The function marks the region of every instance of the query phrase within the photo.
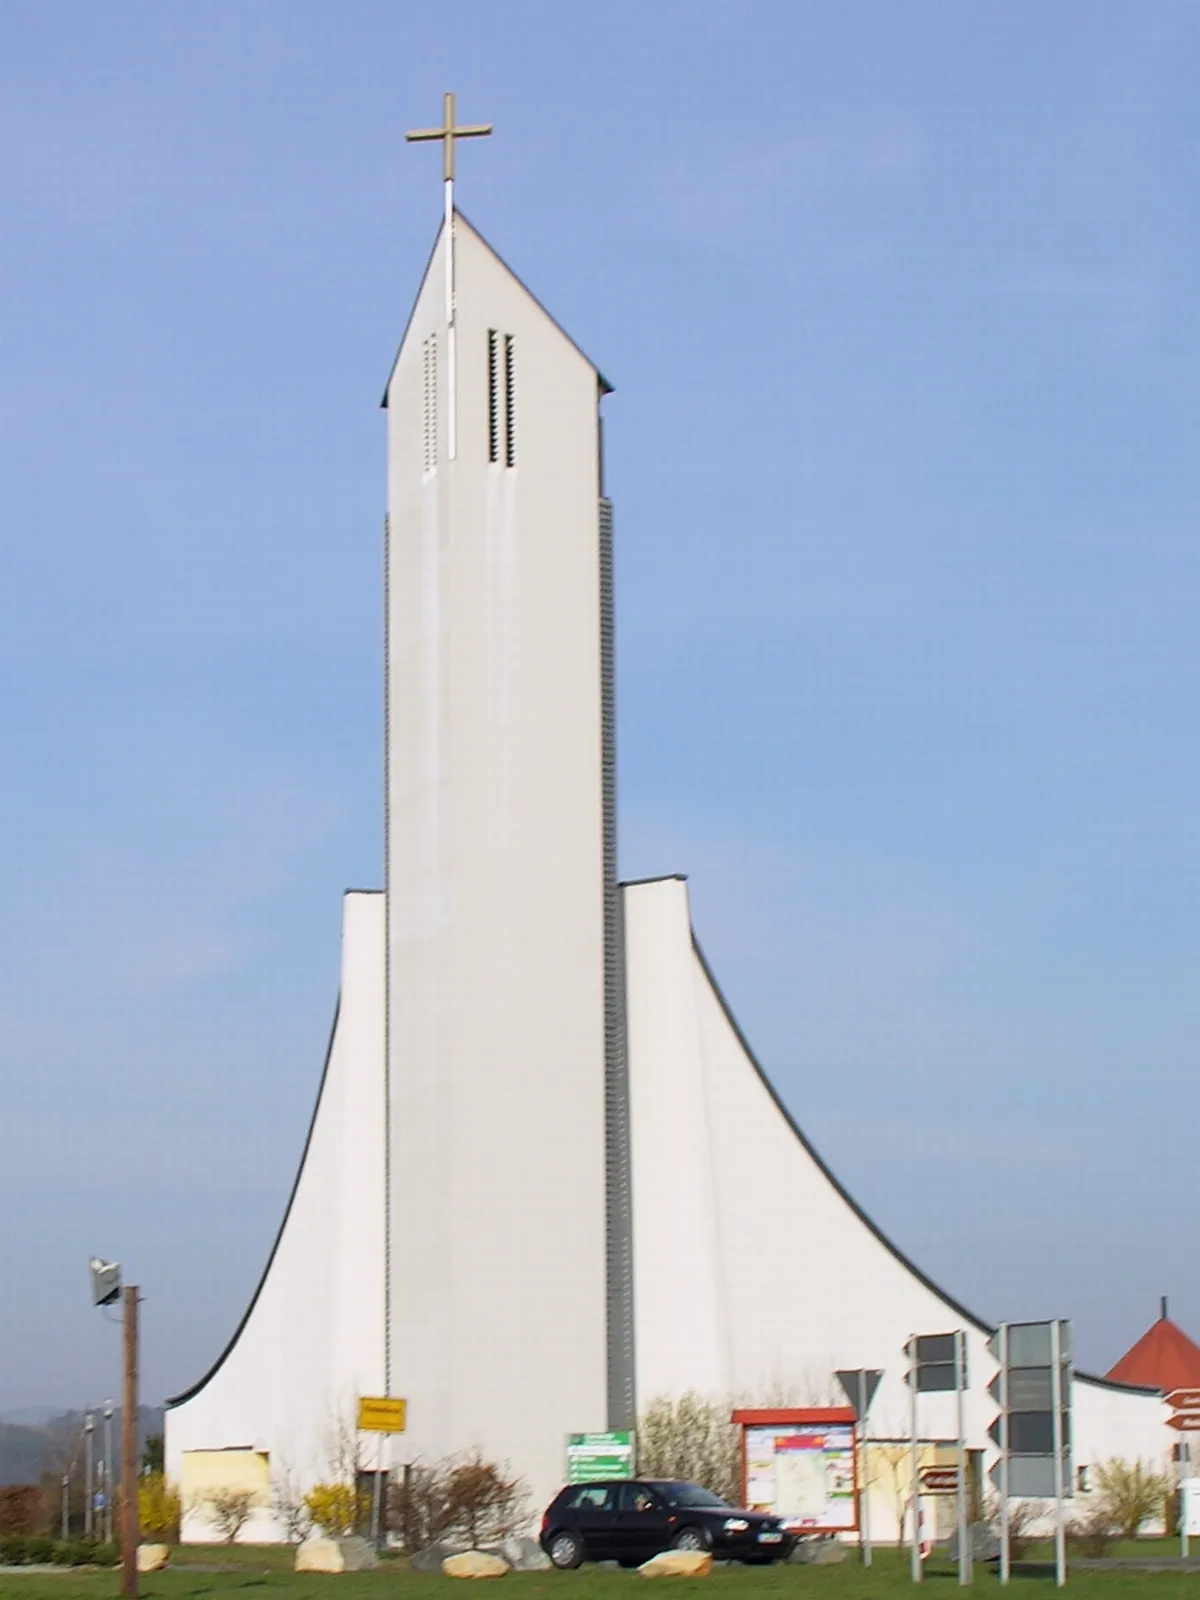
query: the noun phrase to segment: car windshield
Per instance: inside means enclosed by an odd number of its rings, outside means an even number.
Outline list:
[[[658,1486],[668,1501],[676,1506],[699,1508],[728,1509],[728,1503],[715,1494],[699,1485],[692,1483],[669,1483]]]

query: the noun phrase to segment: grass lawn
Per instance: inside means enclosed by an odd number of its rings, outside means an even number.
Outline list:
[[[290,1570],[292,1552],[276,1548],[188,1546],[175,1552],[172,1559],[186,1567],[222,1567],[221,1571],[171,1570],[141,1577],[140,1594],[148,1600],[200,1600],[204,1597],[236,1597],[240,1600],[385,1600],[446,1600],[454,1591],[448,1578],[411,1573],[401,1561],[386,1561],[377,1572],[336,1576],[296,1574]],[[877,1552],[872,1569],[863,1569],[852,1555],[840,1566],[818,1567],[785,1565],[762,1569],[716,1569],[701,1592],[713,1600],[907,1600],[913,1590],[904,1556],[888,1549]],[[511,1574],[500,1581],[500,1600],[614,1600],[644,1590],[646,1582],[634,1573],[585,1567],[574,1573]],[[1069,1575],[1070,1592],[1078,1600],[1183,1600],[1200,1594],[1200,1573],[1078,1570]],[[73,1572],[66,1569],[50,1573],[7,1571],[0,1575],[0,1597],[10,1600],[107,1600],[120,1594],[120,1571]],[[1014,1600],[1050,1600],[1055,1592],[1052,1569],[1034,1566],[1014,1571]],[[957,1588],[953,1566],[933,1559],[927,1567],[928,1600],[951,1600]],[[1178,1554],[1176,1541],[1139,1541],[1135,1554],[1150,1558]],[[991,1568],[976,1571],[974,1590],[996,1593],[1000,1587]]]

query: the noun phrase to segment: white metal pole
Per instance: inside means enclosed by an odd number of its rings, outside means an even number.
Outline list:
[[[1008,1585],[1011,1577],[1009,1510],[1009,1425],[1008,1402],[1008,1338],[1009,1332],[1007,1324],[1002,1324],[1000,1330],[1000,1530],[1000,1582]]]
[[[92,1415],[89,1411],[85,1416],[85,1505],[84,1528],[85,1538],[92,1539],[94,1527],[93,1518],[94,1480],[94,1452],[93,1445],[94,1423]]]
[[[915,1336],[909,1342],[910,1423],[911,1439],[911,1503],[912,1513],[911,1576],[913,1582],[920,1582],[923,1577],[923,1567],[920,1548],[920,1519],[918,1441],[917,1362],[917,1346]]]
[[[1186,1559],[1189,1554],[1189,1543],[1187,1510],[1188,1490],[1186,1486],[1190,1473],[1190,1445],[1186,1439],[1182,1439],[1178,1447],[1179,1477],[1179,1524],[1181,1544],[1181,1556]]]
[[[104,1411],[105,1433],[104,1488],[104,1527],[106,1543],[113,1543],[113,1513],[112,1508],[113,1458],[112,1435],[113,1403],[111,1399],[105,1401]]]
[[[381,1490],[384,1466],[384,1446],[387,1435],[381,1431],[379,1435],[377,1463],[373,1495],[371,1530],[372,1542],[378,1550],[380,1542],[380,1520]]]
[[[1056,1584],[1063,1587],[1066,1580],[1065,1536],[1065,1511],[1063,1475],[1065,1460],[1062,1420],[1062,1409],[1061,1322],[1056,1318],[1051,1324],[1052,1396],[1053,1409],[1053,1440],[1056,1500],[1055,1552]]]
[[[861,1469],[860,1482],[860,1512],[862,1524],[860,1532],[863,1564],[869,1568],[872,1563],[872,1556],[870,1539],[868,1458],[866,1431],[866,1371],[860,1368],[858,1375],[858,1408]]]
[[[959,1549],[959,1584],[963,1586],[971,1584],[972,1568],[968,1519],[964,1398],[965,1376],[965,1331],[960,1329],[954,1335],[957,1433],[957,1460],[958,1464],[956,1502]]]

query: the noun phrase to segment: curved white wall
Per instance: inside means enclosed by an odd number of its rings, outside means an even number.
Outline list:
[[[803,1141],[750,1056],[693,942],[685,881],[673,878],[627,886],[624,892],[633,1167],[636,1338],[639,1403],[690,1389],[752,1402],[775,1398],[796,1404],[840,1402],[834,1369],[876,1366],[885,1374],[871,1411],[871,1435],[903,1437],[909,1429],[903,1346],[911,1334],[966,1329],[970,1385],[965,1407],[969,1444],[993,1456],[986,1431],[997,1410],[985,1389],[997,1366],[985,1349],[990,1329],[937,1289],[879,1235]],[[1161,1461],[1166,1445],[1158,1397],[1080,1378],[1075,1385],[1077,1463],[1119,1455]],[[921,1433],[949,1439],[955,1432],[953,1396],[921,1397]]]
[[[352,892],[344,899],[341,993],[323,1083],[297,1185],[274,1252],[247,1316],[216,1368],[166,1414],[167,1473],[179,1482],[184,1451],[251,1448],[269,1453],[273,1474],[286,1466],[305,1487],[325,1474],[330,1429],[362,1393],[382,1393],[384,1322],[383,1285],[384,1235],[383,1091],[384,937],[383,894]],[[243,1531],[243,1540],[279,1538],[274,1519],[264,1511]],[[212,1534],[203,1515],[192,1511],[185,1519],[184,1539],[201,1539]]]

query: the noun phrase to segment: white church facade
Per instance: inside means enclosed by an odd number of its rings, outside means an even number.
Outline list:
[[[409,1429],[385,1444],[389,1467],[476,1449],[522,1474],[539,1509],[563,1481],[566,1434],[631,1426],[647,1402],[691,1390],[748,1404],[782,1395],[827,1402],[836,1368],[882,1368],[870,1431],[900,1437],[908,1425],[903,1348],[912,1333],[966,1330],[971,1384],[965,1413],[970,1449],[990,1453],[989,1327],[929,1281],[854,1204],[790,1118],[743,1038],[695,941],[683,878],[617,883],[611,540],[599,414],[606,381],[460,213],[448,208],[388,384],[385,889],[345,896],[339,1004],[313,1120],[287,1211],[257,1292],[222,1357],[166,1414],[167,1471],[186,1485],[287,1476],[302,1487],[327,1476],[330,1437],[363,1394],[405,1396]],[[1074,1460],[1081,1466],[1117,1455],[1161,1462],[1168,1444],[1160,1395],[1080,1375],[1074,1384]],[[951,1396],[926,1396],[921,1430],[933,1439],[953,1436]],[[283,1536],[265,1499],[243,1538]],[[202,1509],[189,1510],[185,1538],[209,1532]]]

